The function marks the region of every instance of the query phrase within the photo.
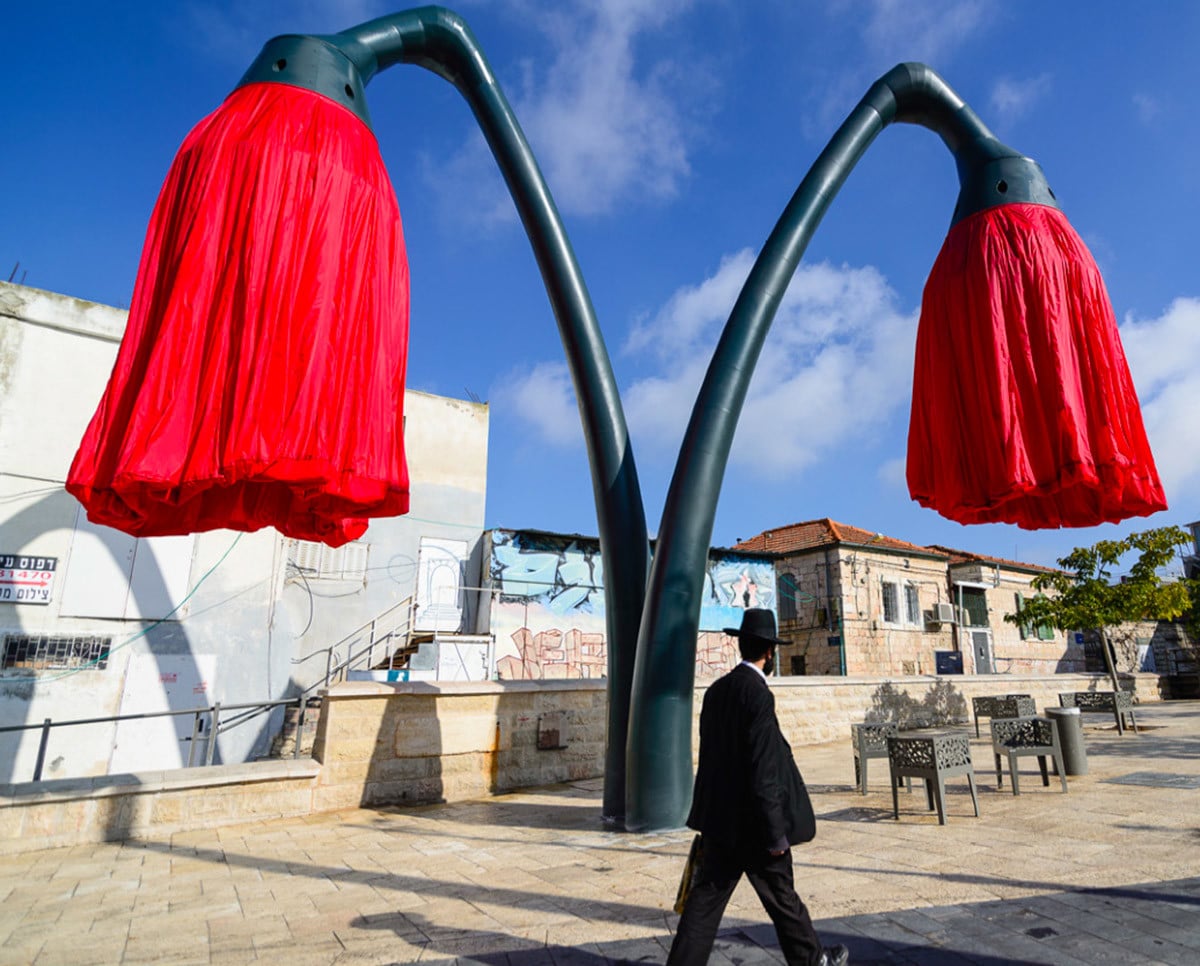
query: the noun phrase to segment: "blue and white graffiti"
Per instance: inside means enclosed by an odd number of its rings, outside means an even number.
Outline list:
[[[502,602],[538,603],[556,615],[576,611],[603,616],[604,608],[602,559],[597,548],[575,540],[546,537],[537,539],[521,534],[495,531],[493,535],[490,574]]]
[[[775,608],[775,576],[773,563],[758,558],[728,555],[717,559],[710,559],[705,579],[700,618],[700,630],[716,630],[740,626],[743,611],[748,608]]]
[[[559,615],[575,612],[604,617],[603,564],[597,543],[583,539],[493,530],[490,576],[502,602],[536,603]],[[700,630],[719,630],[740,625],[742,610],[751,607],[775,608],[775,574],[772,562],[755,557],[727,554],[710,561],[705,577],[700,620]]]

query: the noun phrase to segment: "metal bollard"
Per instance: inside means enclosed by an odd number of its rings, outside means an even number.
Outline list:
[[[218,702],[212,706],[210,720],[209,734],[206,748],[205,765],[212,765],[214,762],[217,738],[219,733],[220,721],[220,714],[221,704]]]
[[[33,778],[34,782],[41,780],[51,726],[51,718],[44,718]]]

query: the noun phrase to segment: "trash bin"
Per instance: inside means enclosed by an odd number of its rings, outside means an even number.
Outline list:
[[[1083,733],[1081,711],[1076,707],[1047,707],[1045,713],[1056,725],[1066,775],[1084,775],[1088,773],[1088,766]]]

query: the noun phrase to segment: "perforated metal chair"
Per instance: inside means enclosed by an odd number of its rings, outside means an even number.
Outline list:
[[[1036,705],[1033,698],[1027,694],[1008,694],[999,696],[977,696],[972,698],[972,704],[976,734],[976,738],[980,737],[979,719],[983,717],[992,718],[1010,718],[1036,715]]]
[[[870,759],[888,759],[887,736],[898,734],[898,725],[893,722],[867,722],[851,725],[855,774],[855,782],[858,786],[862,795],[867,795],[867,766]],[[905,781],[909,792],[911,792],[911,778]]]
[[[1035,716],[1024,716],[1011,718],[992,718],[990,723],[992,747],[995,760],[998,788],[1003,787],[1001,756],[1007,756],[1013,794],[1019,796],[1019,758],[1024,757],[1038,757],[1044,787],[1050,784],[1047,759],[1051,759],[1060,778],[1065,793],[1068,789],[1057,728],[1052,720]]]

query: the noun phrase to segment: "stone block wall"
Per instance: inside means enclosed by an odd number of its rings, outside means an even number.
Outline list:
[[[595,777],[603,775],[606,693],[604,681],[556,681],[452,684],[353,682],[337,686],[329,692],[313,755],[323,764],[315,801],[316,809],[425,803],[483,797],[524,787]],[[782,677],[771,680],[782,731],[794,746],[849,740],[850,724],[867,720],[896,720],[906,726],[970,722],[972,696],[1017,693],[1032,695],[1039,710],[1058,706],[1059,692],[1109,689],[1104,674],[931,676],[885,679],[860,677]],[[1161,700],[1158,675],[1130,676],[1125,683],[1141,701]],[[698,717],[708,679],[697,683],[693,708],[693,756],[698,752]],[[551,720],[553,729],[562,729],[553,747],[539,741],[539,723]]]
[[[352,682],[332,687],[323,708],[312,758],[0,786],[0,854],[81,843],[135,839],[167,842],[177,833],[258,820],[349,808],[474,799],[535,786],[602,776],[606,719],[606,682],[561,680],[542,682],[468,683],[414,683]],[[865,720],[895,720],[904,723],[967,723],[971,717],[971,696],[1031,693],[1039,710],[1058,706],[1058,692],[1109,689],[1106,675],[999,675],[893,678],[782,677],[771,681],[781,725],[803,771],[805,745],[845,741],[849,765],[850,724]],[[1137,674],[1122,680],[1141,702],[1161,699],[1159,675]],[[698,716],[708,679],[697,684],[694,703],[693,756],[698,752]]]
[[[794,747],[845,740],[849,748],[850,724],[865,721],[894,721],[911,726],[924,722],[933,725],[973,722],[971,697],[1010,694],[1030,694],[1040,714],[1048,707],[1059,707],[1059,692],[1112,690],[1107,675],[1089,674],[1004,674],[1000,675],[952,675],[886,679],[870,678],[779,678],[771,681],[781,728]],[[1154,702],[1162,699],[1159,675],[1141,674],[1123,678],[1123,688],[1134,693],[1136,702]],[[802,764],[802,751],[797,751],[797,760]]]
[[[426,803],[487,796],[523,787],[594,777],[603,772],[606,719],[606,685],[605,681],[561,680],[550,682],[407,683],[351,682],[333,687],[327,696],[314,748],[314,757],[323,764],[315,805],[319,810],[365,805]]]
[[[262,761],[250,764],[185,768],[166,771],[20,783],[0,787],[0,854],[104,841],[147,840],[168,841],[176,833],[256,820],[310,814],[319,768],[311,759]]]

